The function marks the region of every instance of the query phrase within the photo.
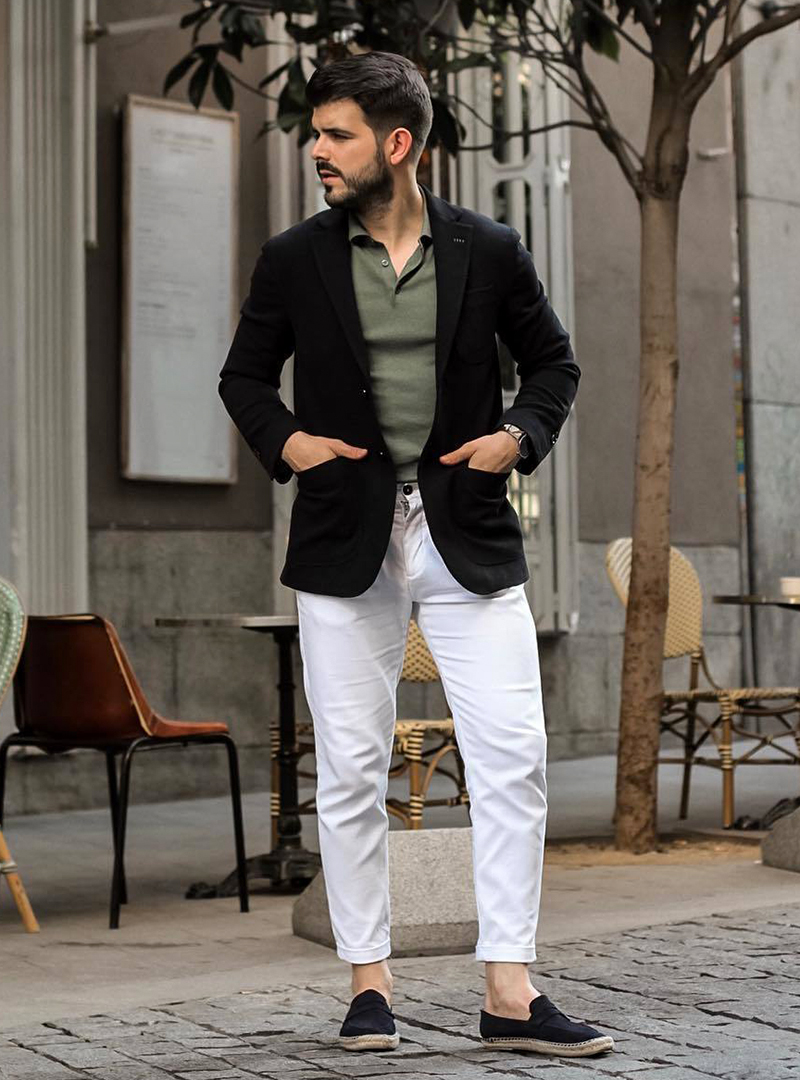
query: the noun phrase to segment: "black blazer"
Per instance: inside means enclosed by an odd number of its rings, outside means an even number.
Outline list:
[[[296,429],[369,448],[360,460],[338,457],[299,471],[281,582],[291,588],[337,596],[358,596],[374,582],[389,544],[396,497],[396,470],[381,432],[371,394],[367,348],[363,338],[352,280],[346,211],[327,209],[267,240],[257,261],[232,344],[220,374],[219,391],[228,413],[272,480],[286,484],[295,473],[281,457],[283,444]],[[485,594],[529,579],[519,518],[506,496],[508,472],[498,473],[439,462],[437,457],[494,430],[500,422],[512,422],[530,434],[534,452],[514,466],[521,474],[530,475],[551,449],[570,410],[580,376],[566,332],[549,303],[530,256],[516,230],[441,199],[421,184],[427,202],[434,244],[437,297],[435,365],[437,398],[434,422],[418,465],[419,487],[432,539],[454,577],[470,591]],[[521,385],[511,406],[503,412],[496,333],[515,359]],[[279,394],[281,368],[294,352],[294,413],[285,406]]]

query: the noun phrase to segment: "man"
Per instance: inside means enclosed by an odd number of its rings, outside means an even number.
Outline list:
[[[523,586],[529,576],[518,517],[506,495],[509,472],[531,473],[550,450],[570,409],[581,372],[517,231],[436,197],[416,181],[416,167],[433,122],[429,92],[414,64],[398,55],[372,51],[316,69],[307,86],[314,139],[312,154],[330,208],[270,239],[262,249],[221,376],[220,394],[236,425],[273,480],[283,483],[298,476],[282,582],[296,590],[305,691],[314,723],[320,848],[337,954],[352,965],[352,1002],[339,1036],[347,1049],[391,1048],[399,1044],[391,1009],[390,932],[386,795],[396,713],[396,697],[409,621],[414,616],[437,664],[453,716],[470,796],[479,937],[475,957],[485,962],[486,992],[479,1027],[485,1045],[579,1056],[612,1048],[612,1038],[570,1019],[532,985],[527,964],[534,960],[546,816],[546,739],[535,627]],[[513,404],[503,412],[495,333],[509,346],[522,381]],[[294,414],[279,399],[281,368],[294,352]]]

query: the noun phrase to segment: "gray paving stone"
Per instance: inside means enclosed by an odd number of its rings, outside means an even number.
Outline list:
[[[0,1080],[205,1080],[359,1078],[486,1080],[499,1077],[535,1077],[546,1080],[601,1080],[612,1077],[648,1080],[800,1080],[800,904],[733,915],[721,915],[541,948],[533,973],[535,984],[571,1016],[597,1026],[615,1037],[615,1053],[576,1061],[515,1052],[486,1051],[479,1042],[478,1018],[483,999],[482,969],[468,956],[443,957],[435,969],[421,961],[405,960],[396,966],[396,993],[393,1005],[402,1042],[395,1052],[346,1054],[337,1045],[338,1028],[350,999],[348,972],[308,986],[292,984],[265,992],[250,992],[16,1029],[0,1037]]]

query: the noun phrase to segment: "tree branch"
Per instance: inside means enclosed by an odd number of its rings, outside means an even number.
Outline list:
[[[608,25],[621,37],[650,61],[654,62],[654,57],[652,53],[641,45],[629,34],[593,0],[584,0],[584,3],[590,8]]]
[[[650,0],[634,0],[633,6],[638,13],[643,26],[651,39],[657,32],[658,26],[653,7]]]
[[[576,127],[594,131],[596,127],[590,122],[570,119],[551,123],[537,128],[524,129],[516,132],[502,132],[502,138],[506,140],[517,137],[531,136],[547,132],[556,129],[566,127]],[[463,144],[459,146],[459,151],[466,150],[472,151],[491,150],[495,148],[494,143],[475,145],[467,145]]]
[[[685,82],[682,95],[685,102],[693,106],[707,90],[721,67],[732,59],[755,39],[776,31],[800,19],[800,4],[794,4],[779,15],[773,16],[753,25],[733,39],[722,44],[715,55],[707,62],[694,70]]]

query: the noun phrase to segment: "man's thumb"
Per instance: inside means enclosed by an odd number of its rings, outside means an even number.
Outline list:
[[[356,447],[339,440],[336,447],[337,451],[341,456],[345,456],[353,458],[361,457],[367,453],[367,449],[362,447]]]

